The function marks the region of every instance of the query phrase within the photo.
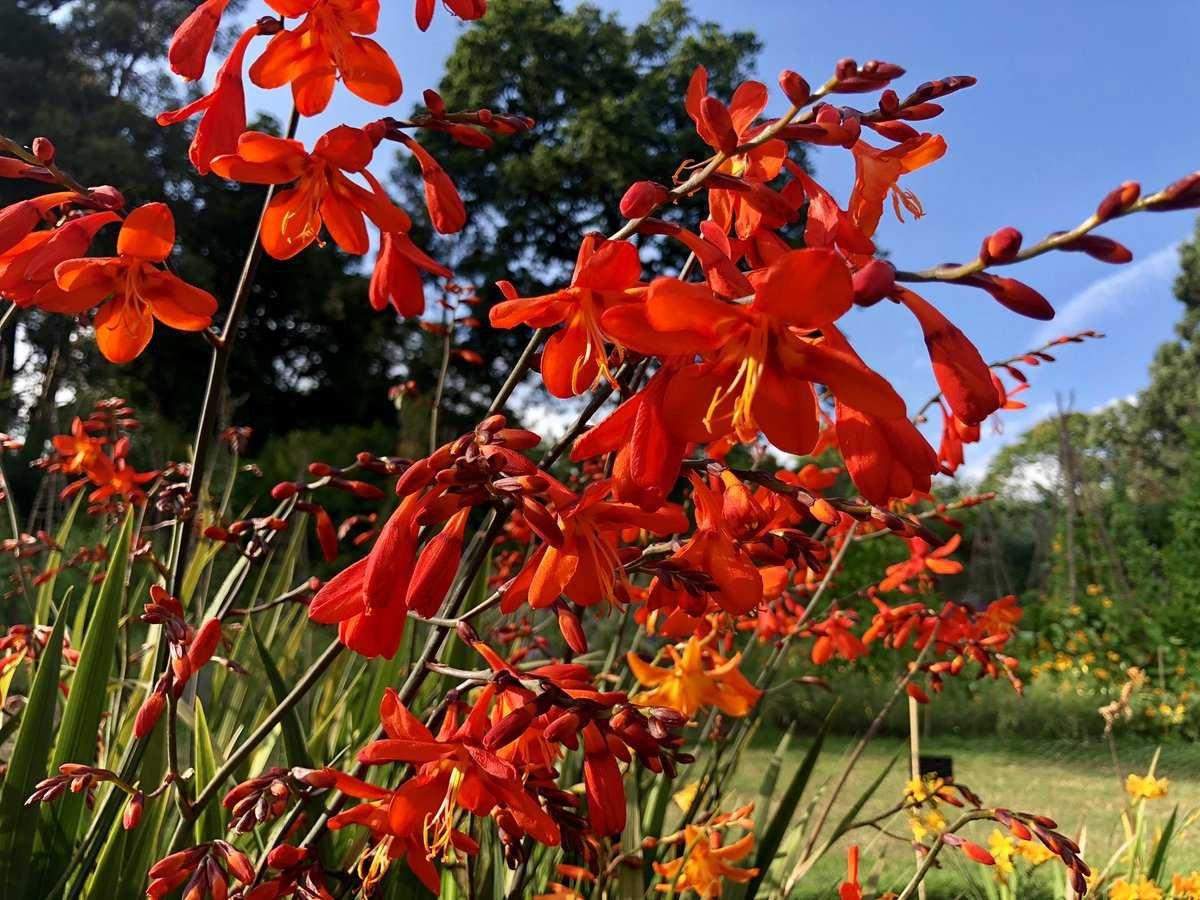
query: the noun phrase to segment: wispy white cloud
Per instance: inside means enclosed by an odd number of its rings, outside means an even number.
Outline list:
[[[1100,318],[1126,304],[1132,309],[1135,305],[1131,301],[1137,296],[1169,284],[1178,269],[1178,242],[1174,242],[1143,258],[1123,267],[1118,271],[1095,281],[1074,295],[1058,309],[1056,317],[1038,328],[1033,339],[1035,343],[1045,343],[1061,335],[1075,332],[1091,327],[1098,327]]]

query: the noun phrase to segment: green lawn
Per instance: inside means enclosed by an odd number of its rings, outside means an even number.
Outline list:
[[[1123,796],[1106,745],[1100,743],[999,741],[956,737],[926,741],[922,752],[953,756],[956,779],[980,795],[984,803],[1046,814],[1057,820],[1062,831],[1075,837],[1086,824],[1087,836],[1084,858],[1096,868],[1102,867],[1121,840],[1119,814]],[[904,753],[863,814],[885,809],[900,798],[907,775],[907,744],[895,739],[879,739],[867,748],[830,818],[835,823],[899,750]],[[1152,820],[1163,821],[1177,802],[1182,815],[1200,809],[1200,747],[1175,742],[1164,747],[1157,772],[1171,780],[1169,798],[1149,803]],[[866,874],[878,876],[877,890],[900,889],[911,874],[914,859],[909,846],[863,829],[853,839],[863,847]],[[744,755],[734,777],[735,798],[727,805],[757,799],[760,778],[775,747],[772,739],[759,739]],[[960,855],[945,853],[946,868],[929,879],[929,900],[980,897],[979,891],[970,887],[967,868],[981,872],[980,867],[963,863]],[[836,895],[836,887],[844,871],[846,841],[836,847],[808,874],[795,898],[828,898]],[[829,738],[802,807],[819,791],[831,789],[854,743],[849,739]],[[1200,869],[1200,829],[1186,831],[1175,841],[1168,863],[1169,872]],[[1123,740],[1119,745],[1123,774],[1146,771],[1155,750],[1154,745]],[[793,744],[792,758],[785,765],[780,784],[785,784],[803,756],[804,746]],[[983,844],[994,826],[979,822],[969,834]],[[890,823],[892,832],[908,833],[903,816]]]

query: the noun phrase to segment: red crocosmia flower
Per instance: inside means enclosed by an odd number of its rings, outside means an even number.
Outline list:
[[[836,655],[847,661],[852,661],[867,653],[867,649],[860,638],[851,630],[857,623],[857,617],[851,612],[835,609],[825,621],[812,624],[811,630],[817,637],[812,647],[811,658],[814,664],[823,665]]]
[[[926,492],[931,488],[931,476],[939,470],[937,455],[912,422],[904,416],[886,417],[875,416],[839,401],[836,407],[836,436],[847,470],[860,493],[870,502],[879,505],[886,504],[890,499],[907,497],[915,491]]]
[[[785,160],[784,165],[793,178],[780,192],[797,210],[806,200],[809,205],[805,223],[805,247],[837,247],[852,257],[872,257],[875,253],[875,244],[860,231],[847,211],[841,209],[832,195],[801,168],[791,160]]]
[[[111,473],[106,481],[89,495],[89,503],[100,504],[115,496],[131,503],[139,504],[145,501],[147,495],[141,486],[157,478],[159,474],[158,470],[141,473],[137,472],[123,459],[117,459],[109,471]],[[98,481],[98,469],[89,470],[89,477],[94,481]]]
[[[8,205],[0,210],[0,253],[5,253],[20,243],[43,222],[51,210],[60,207],[65,207],[69,204],[82,202],[86,199],[80,194],[70,191],[45,194]]]
[[[729,135],[718,132],[729,128],[735,145],[743,144],[755,137],[765,126],[753,124],[766,107],[768,96],[767,86],[755,81],[744,82],[735,91],[728,107],[708,95],[708,72],[701,66],[694,71],[684,104],[702,139],[716,150],[728,149]],[[754,202],[752,193],[709,188],[710,215],[722,232],[727,234],[733,227],[739,239],[747,239],[764,224],[763,204]],[[768,141],[746,152],[732,156],[721,165],[719,172],[760,187],[778,176],[787,155],[787,143],[777,139]],[[768,223],[775,227],[785,222]]]
[[[379,0],[268,0],[268,5],[282,16],[293,18],[304,15],[303,21],[294,29],[281,31],[273,37],[263,54],[250,68],[250,79],[261,88],[273,89],[290,83],[296,108],[301,116],[314,116],[325,110],[338,77],[355,96],[379,105],[388,105],[398,100],[402,93],[401,77],[389,55],[376,41],[362,36],[376,32],[380,6]]]
[[[641,528],[659,536],[686,531],[688,527],[687,517],[678,505],[669,504],[654,512],[647,512],[632,504],[607,500],[612,483],[605,481],[590,484],[579,497],[560,483],[551,482],[550,490],[556,508],[555,523],[561,537],[546,533],[543,538],[555,538],[554,542],[547,540],[531,556],[522,571],[506,589],[501,608],[506,613],[512,612],[527,600],[533,608],[549,607],[562,595],[582,606],[616,602],[627,589],[627,578],[617,547],[618,534],[626,528]]]
[[[839,900],[863,900],[863,893],[859,878],[859,845],[853,845],[848,848],[847,879],[839,888]]]
[[[411,239],[406,232],[382,232],[379,252],[369,284],[368,298],[373,310],[382,311],[390,304],[398,315],[406,317],[421,316],[425,309],[425,296],[421,271],[445,278],[453,277],[453,272],[424,253]]]
[[[344,252],[363,255],[370,248],[364,213],[384,232],[407,232],[411,226],[411,219],[389,199],[381,184],[366,169],[372,158],[375,145],[364,130],[343,125],[332,129],[318,140],[309,154],[300,142],[249,131],[239,138],[237,153],[215,157],[211,169],[221,177],[245,183],[280,184],[296,181],[295,186],[276,193],[265,214],[262,231],[262,244],[267,253],[275,259],[289,259],[316,240],[323,225]],[[346,172],[362,174],[370,186],[369,191],[347,177]]]
[[[102,484],[110,480],[112,475],[112,462],[102,449],[108,442],[104,436],[94,437],[88,431],[82,419],[75,417],[71,425],[70,434],[56,435],[52,438],[52,444],[62,464],[62,472],[66,474],[97,473],[95,481]]]
[[[879,584],[879,591],[889,591],[903,588],[911,581],[915,579],[919,581],[918,589],[923,591],[929,588],[931,584],[926,573],[930,572],[940,575],[951,575],[960,573],[963,569],[962,563],[948,558],[958,547],[961,541],[961,535],[956,533],[941,547],[934,548],[921,538],[908,539],[910,558],[906,561],[889,566],[886,571],[886,576]]]
[[[652,581],[647,600],[648,609],[679,608],[693,616],[703,615],[710,600],[733,615],[745,615],[756,608],[763,599],[763,578],[742,544],[755,539],[771,524],[767,512],[760,507],[732,473],[725,471],[721,475],[720,489],[710,488],[700,476],[690,472],[696,514],[696,532],[673,558],[683,569],[702,573],[708,577],[714,590],[670,586],[659,576]]]
[[[686,283],[674,278],[659,278],[649,287],[645,303],[619,305],[604,314],[602,325],[620,343],[639,352],[663,356],[704,356],[704,362],[682,366],[671,378],[665,392],[666,421],[677,439],[693,442],[711,441],[734,431],[742,442],[752,441],[761,430],[778,449],[803,455],[812,449],[817,437],[818,417],[812,382],[825,383],[834,393],[883,415],[903,415],[903,402],[887,382],[850,354],[804,334],[827,327],[849,309],[853,299],[849,269],[833,251],[804,249],[783,254],[767,269],[749,273],[756,294],[748,307],[721,301],[704,285]]]
[[[606,453],[616,452],[613,474],[613,497],[620,501],[634,503],[646,511],[653,511],[662,506],[675,484],[688,444],[672,435],[666,424],[664,402],[665,392],[673,367],[665,365],[657,371],[644,388],[624,402],[603,422],[583,433],[573,446],[572,459],[576,462]]]
[[[442,0],[443,5],[453,14],[464,20],[476,20],[483,17],[487,10],[487,0]],[[423,31],[428,29],[435,11],[437,0],[417,0],[415,8],[415,17],[419,28]]]
[[[421,831],[416,830],[398,833],[391,829],[389,807],[393,793],[347,774],[330,770],[320,770],[333,775],[336,789],[347,796],[369,801],[331,817],[329,825],[330,830],[338,830],[351,824],[369,828],[376,843],[374,847],[363,851],[357,870],[361,874],[364,885],[368,890],[380,882],[386,874],[391,862],[402,858],[408,867],[434,895],[438,894],[441,886],[440,875],[425,845]],[[477,843],[462,831],[451,829],[449,843],[455,849],[468,854],[475,854],[479,850]]]
[[[54,271],[58,290],[52,296],[39,291],[38,306],[52,312],[77,314],[101,303],[94,324],[99,349],[110,362],[125,363],[137,357],[151,340],[155,318],[174,329],[197,332],[209,327],[218,303],[213,296],[158,266],[170,255],[175,239],[175,223],[169,207],[161,203],[151,203],[134,210],[124,221],[117,240],[118,257],[74,259],[60,263]]]
[[[415,565],[406,595],[405,605],[420,615],[426,617],[436,615],[452,583],[460,562],[465,527],[470,508],[454,513],[443,529],[426,544]]]
[[[979,442],[981,435],[980,424],[970,425],[959,419],[939,400],[943,418],[943,426],[938,453],[939,469],[947,475],[953,475],[964,462],[964,445]]]
[[[991,371],[977,349],[954,324],[920,296],[905,288],[897,288],[893,295],[912,312],[921,326],[937,383],[955,415],[968,424],[978,424],[998,409],[1002,401],[996,389]]]
[[[0,295],[9,299],[19,306],[38,305],[38,294],[48,299],[60,293],[53,276],[58,263],[85,256],[95,236],[103,226],[120,221],[120,217],[114,212],[104,211],[72,217],[56,229],[33,231],[7,251],[0,255]]]
[[[189,158],[199,174],[209,174],[212,160],[217,156],[236,152],[239,138],[246,129],[245,93],[242,77],[242,69],[247,48],[259,31],[257,26],[252,26],[243,33],[218,71],[211,92],[176,110],[160,113],[155,120],[162,126],[177,124],[197,114],[202,114],[189,147]]]
[[[203,74],[207,57],[211,49],[221,17],[230,0],[204,0],[179,26],[173,36],[168,49],[169,66],[174,73],[190,81],[198,80]]]
[[[417,774],[392,793],[388,809],[389,829],[396,834],[422,833],[429,856],[441,854],[452,842],[454,818],[460,808],[485,818],[499,809],[509,813],[519,828],[540,843],[553,847],[561,842],[557,824],[526,789],[520,772],[514,765],[483,747],[482,740],[491,725],[488,711],[496,688],[490,685],[484,688],[460,726],[455,706],[447,714],[436,738],[400,701],[394,689],[388,689],[381,704],[381,719],[387,737],[370,743],[357,755],[360,762],[370,765],[404,762],[417,766]]]
[[[370,553],[335,576],[319,590],[309,606],[309,618],[318,623],[339,625],[339,640],[348,648],[368,658],[382,656],[391,660],[399,649],[408,612],[407,597],[415,560],[419,529],[415,519],[422,506],[421,494],[411,494],[405,498],[383,527]]]
[[[462,230],[466,221],[466,209],[453,182],[441,166],[421,144],[400,131],[395,138],[409,149],[417,160],[421,169],[427,207],[433,227],[441,234],[452,234]]]
[[[901,189],[898,184],[900,178],[941,158],[946,150],[945,140],[939,135],[925,133],[884,150],[875,148],[860,140],[852,148],[856,163],[856,178],[849,204],[849,213],[854,224],[865,237],[873,236],[880,220],[887,195],[891,192],[896,216],[902,220],[901,205],[915,217],[923,216],[923,209],[918,199],[912,192]]]
[[[588,234],[582,242],[570,286],[550,294],[526,298],[519,297],[514,286],[505,280],[497,283],[506,298],[490,310],[490,321],[494,327],[507,329],[522,324],[542,328],[560,324],[565,325],[548,340],[542,354],[541,371],[545,387],[553,396],[564,398],[575,396],[589,389],[601,374],[611,379],[607,362],[606,335],[600,325],[601,316],[608,309],[634,299],[640,284],[641,265],[635,246],[627,241],[611,241],[598,234]]]

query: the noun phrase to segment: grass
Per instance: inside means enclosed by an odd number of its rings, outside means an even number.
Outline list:
[[[974,790],[988,804],[1041,813],[1056,819],[1064,832],[1076,837],[1084,825],[1088,829],[1084,857],[1095,868],[1101,868],[1121,842],[1120,812],[1124,796],[1106,744],[1101,743],[953,737],[927,739],[922,752],[952,756],[956,780]],[[907,775],[907,743],[897,738],[885,738],[872,742],[852,774],[830,818],[834,823],[899,751],[901,757],[873,799],[864,808],[864,818],[899,801]],[[1169,798],[1151,803],[1147,812],[1155,821],[1163,821],[1177,803],[1182,816],[1200,808],[1200,746],[1180,742],[1164,745],[1156,774],[1171,779]],[[875,890],[900,890],[912,874],[913,854],[909,845],[863,830],[852,839],[863,847],[864,879],[872,878]],[[964,862],[960,854],[944,853],[945,868],[934,872],[927,883],[929,900],[984,897],[970,879],[984,874],[981,866]],[[777,740],[765,735],[746,751],[734,775],[731,806],[757,798],[760,780]],[[810,872],[793,898],[828,898],[834,896],[843,874],[849,837],[835,847]],[[854,743],[850,738],[830,738],[814,773],[800,813],[820,791],[831,790]],[[1172,845],[1168,872],[1200,870],[1200,827],[1182,833]],[[1130,772],[1145,773],[1154,754],[1155,744],[1123,739],[1119,746],[1123,779]],[[784,784],[798,765],[804,749],[802,742],[785,765],[780,784]],[[967,834],[982,844],[991,832],[992,823],[977,823]],[[903,816],[887,824],[892,832],[908,834]],[[1039,891],[1031,886],[1020,894],[1033,900]]]

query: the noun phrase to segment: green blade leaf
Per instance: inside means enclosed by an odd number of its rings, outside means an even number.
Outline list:
[[[28,868],[36,830],[32,825],[38,813],[23,806],[38,781],[45,777],[53,736],[66,616],[65,603],[41,655],[20,722],[20,727],[9,760],[7,772],[0,791],[0,896],[18,898],[25,896],[30,881]]]
[[[194,705],[193,756],[193,767],[195,771],[195,782],[197,794],[211,782],[217,770],[217,765],[207,721],[201,700],[197,697]],[[224,830],[219,797],[215,794],[198,810],[194,826],[196,844],[223,837]]]
[[[286,757],[289,765],[309,768],[313,767],[304,737],[296,707],[294,705],[284,716],[280,723]],[[288,695],[289,689],[282,677],[268,649],[263,643],[251,618],[247,617],[248,628],[266,675],[274,701],[277,705]]]
[[[124,605],[131,539],[135,518],[134,511],[130,510],[108,553],[109,565],[94,605],[80,651],[79,663],[72,679],[51,764],[52,770],[67,762],[91,763],[95,758],[96,736],[103,710],[117,642],[119,619]],[[83,815],[83,794],[62,797],[57,803],[59,837],[67,849],[73,844]]]
[[[794,774],[768,823],[767,828],[760,833],[755,861],[755,866],[759,868],[759,874],[747,883],[744,896],[749,900],[753,900],[761,886],[773,862],[787,832],[820,755],[832,717],[832,708],[814,738],[800,765]],[[764,814],[768,811],[764,809],[760,811]]]
[[[1165,863],[1174,835],[1177,821],[1178,805],[1176,805],[1163,828],[1155,846],[1147,874],[1149,880],[1157,883],[1164,874]]]

